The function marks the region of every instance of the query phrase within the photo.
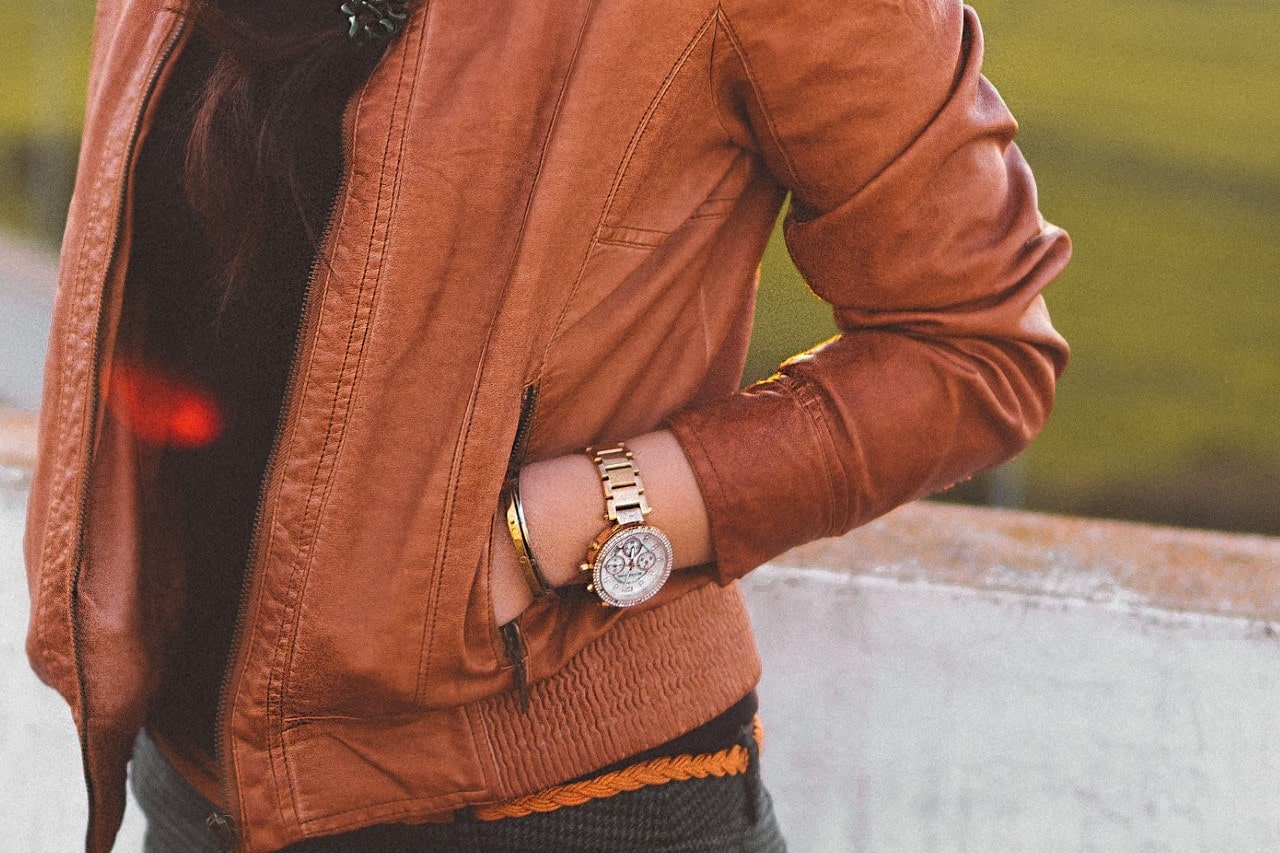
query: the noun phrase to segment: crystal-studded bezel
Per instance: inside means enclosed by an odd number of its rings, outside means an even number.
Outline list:
[[[669,578],[674,562],[673,548],[667,536],[657,527],[642,523],[633,523],[614,528],[595,551],[591,564],[591,589],[603,603],[615,607],[630,607],[640,604],[656,595]],[[606,571],[605,566],[612,556],[629,541],[641,540],[655,558],[655,563],[631,583],[622,582],[617,576]]]

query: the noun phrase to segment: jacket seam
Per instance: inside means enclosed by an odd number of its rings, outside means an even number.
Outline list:
[[[451,528],[457,487],[455,485],[446,491],[445,502],[447,509],[443,512],[438,532],[438,546],[433,560],[432,573],[427,582],[427,603],[423,635],[420,641],[414,695],[415,703],[421,702],[433,652],[437,612],[431,590],[436,584],[440,569],[448,555],[448,533]],[[449,481],[453,485],[459,476],[472,426],[478,382],[478,378],[473,384],[467,403],[462,431],[450,460]]]
[[[849,501],[847,487],[849,476],[842,459],[835,449],[835,444],[824,406],[809,382],[799,375],[785,373],[793,380],[791,390],[794,395],[801,403],[812,422],[812,426],[827,459],[829,473],[840,472],[841,476],[839,489],[833,476],[825,478],[829,500],[826,530],[826,536],[838,535],[840,521],[848,515],[847,510]],[[843,506],[846,511],[843,515],[838,510]]]
[[[291,592],[296,591],[288,608],[272,660],[267,692],[268,718],[272,718],[271,704],[279,705],[277,713],[281,719],[289,681],[288,674],[296,644],[303,599],[314,551],[307,537],[303,537],[301,547],[305,554],[299,554],[300,559],[294,563],[287,589]],[[325,457],[331,443],[338,397],[342,387],[339,382],[326,424],[326,436],[308,491],[300,526],[304,531],[308,528],[316,495],[320,488]],[[285,777],[290,778],[289,791],[294,820],[300,822],[296,792],[289,771],[284,740],[280,738],[280,755],[285,764]],[[341,378],[351,351],[354,327],[348,331],[348,339],[338,373]],[[370,257],[366,257],[356,298],[357,306],[362,295]],[[271,684],[278,681],[280,688],[279,699],[273,704]],[[316,525],[322,512],[325,497],[322,493],[319,501],[320,507],[315,510]],[[316,297],[322,299],[332,278],[331,274],[325,278],[326,287]],[[298,379],[304,388],[310,375],[310,370]],[[380,179],[378,196],[381,197],[382,185]],[[372,228],[376,227],[376,209]],[[327,483],[333,482],[331,472]],[[336,455],[338,446],[331,451]]]
[[[455,506],[454,498],[458,490],[458,476],[465,459],[475,413],[474,404],[489,356],[489,345],[502,308],[505,304],[513,273],[520,260],[533,204],[540,185],[547,155],[578,60],[596,0],[592,0],[590,6],[585,10],[573,49],[543,138],[520,224],[520,231],[499,299],[499,308],[491,318],[468,400],[464,426],[455,459],[451,465],[446,501],[447,510],[443,513],[437,539],[439,543],[430,588],[437,588],[436,581],[449,556]],[[429,592],[428,620],[424,636],[420,642],[415,693],[415,702],[421,702],[426,687],[433,654],[438,611],[435,594]],[[540,373],[546,350],[538,368]]]
[[[692,221],[727,218],[729,211],[723,210],[718,210],[692,214],[689,218]]]
[[[282,718],[289,681],[288,677],[299,630],[303,599],[314,554],[313,537],[302,537],[300,560],[294,563],[287,589],[291,592],[296,591],[288,608],[272,660],[267,695],[268,717],[273,716],[271,707],[274,703],[279,709],[276,713]],[[307,491],[307,498],[300,525],[303,530],[309,529],[313,503],[317,504],[314,523],[318,525],[332,480],[332,472],[341,443],[341,436],[333,449],[334,459],[327,477],[321,473],[325,466],[325,457],[331,443],[337,406],[337,397],[342,392],[340,383],[325,424],[326,438],[320,452],[320,458]],[[353,329],[348,332],[348,339],[339,371],[339,377],[343,372],[351,351]],[[291,779],[289,787],[295,822],[300,820],[295,787]],[[290,775],[283,738],[280,738],[280,755],[285,764],[286,777]],[[357,304],[363,293],[368,264],[366,258],[366,266],[361,278],[361,285],[357,295]],[[273,692],[270,686],[273,682],[279,682],[279,699],[272,703]],[[304,386],[310,375],[309,371],[302,379]],[[321,479],[328,480],[323,488],[319,484]],[[315,497],[319,491],[320,495],[318,505]]]
[[[147,77],[162,60],[158,52],[150,62],[139,63],[125,91],[133,91],[135,96],[128,114],[134,118],[111,140],[112,148],[103,152],[103,162],[117,164],[118,169],[113,179],[108,180],[109,169],[99,169],[93,185],[93,197],[99,200],[92,217],[84,217],[78,244],[73,296],[71,300],[78,329],[90,325],[88,270],[90,266],[89,247],[96,244],[103,252],[103,278],[92,319],[93,339],[88,351],[90,366],[95,361],[102,342],[98,335],[106,282],[113,266],[114,244],[120,238],[131,155],[131,138],[144,119],[149,100],[143,91]],[[85,702],[79,680],[79,665],[76,647],[76,548],[68,543],[61,558],[67,583],[67,654],[62,670],[62,683],[73,683],[78,706]],[[82,404],[77,447],[85,448],[80,476],[59,488],[60,496],[73,488],[76,502],[89,500],[85,492],[92,465],[93,447],[89,442],[90,425],[96,414],[97,377],[91,367],[86,370],[89,394]],[[47,570],[50,539],[56,541],[64,537],[49,537],[55,513],[48,512],[41,537],[41,577],[37,615],[40,619],[37,634],[41,657],[51,672],[53,663],[47,628],[55,574]],[[63,349],[53,423],[60,425],[56,445],[60,456],[70,455],[70,427],[62,422],[75,359]],[[152,38],[164,26],[165,39],[172,37],[176,23],[154,25],[149,34]],[[108,198],[103,190],[109,183],[116,187]],[[114,208],[116,215],[109,217],[104,214]],[[108,220],[115,223],[114,230],[107,225]]]
[[[678,231],[648,228],[627,225],[602,226],[595,242],[601,245],[612,245],[651,249],[659,246]],[[728,205],[736,201],[738,197],[713,197],[702,203],[696,211],[688,216],[686,223],[723,219],[727,218],[731,212]],[[638,232],[637,237],[631,239],[612,235],[632,233]],[[651,239],[640,235],[655,235]]]
[[[646,228],[635,226],[627,226],[623,227],[611,227],[600,230],[619,230],[636,231],[666,236],[672,233],[667,230]],[[598,238],[602,242],[608,242],[608,238]]]
[[[404,118],[408,108],[401,105],[401,93],[411,101],[417,77],[409,71],[417,65],[404,56],[392,99],[393,111],[383,153],[383,163],[394,165],[379,174],[378,193],[379,202],[370,230],[370,242],[380,230],[379,220],[383,215],[389,224],[399,194],[399,165],[403,158],[390,158],[390,150],[394,144],[403,152],[404,140]],[[366,258],[355,306],[356,315],[347,338],[347,349],[338,375],[345,373],[348,360],[354,359],[344,411],[349,410],[356,388],[367,340],[375,313],[376,295],[385,267],[385,248],[388,242],[384,239],[376,251],[370,251]],[[333,481],[338,469],[338,461],[347,437],[346,420],[339,415],[339,394],[335,394],[329,417],[330,430],[336,422],[339,428],[324,485],[320,484],[320,466],[316,469],[310,494],[315,497],[317,487],[320,491],[312,524],[319,525],[333,489]],[[306,561],[300,570],[302,574],[297,595],[297,615],[292,617],[292,624],[283,631],[288,637],[284,650],[284,669],[279,669],[280,691],[280,716],[283,720],[284,687],[297,645],[297,635],[302,613],[302,601],[315,557],[315,547],[308,547]],[[369,300],[369,311],[364,322],[364,333],[358,343],[355,338],[356,328],[360,321],[360,306],[366,295]],[[301,821],[297,800],[297,787],[290,784],[294,820]],[[280,756],[287,761],[283,737],[280,741]],[[367,88],[361,91],[360,103],[364,105]],[[307,524],[307,514],[303,511],[303,524]],[[398,128],[399,143],[393,141]],[[406,93],[406,80],[412,78]],[[370,268],[375,270],[370,281]],[[374,255],[379,258],[374,267]]]
[[[596,242],[601,246],[612,246],[623,248],[645,250],[645,251],[653,249],[662,244],[662,241],[651,242],[644,242],[636,240],[629,240],[614,238],[601,238]]]
[[[794,191],[802,189],[801,182],[793,158],[784,143],[775,118],[765,99],[759,76],[753,65],[728,13],[721,3],[718,7],[719,16],[723,23],[723,28],[730,43],[739,59],[755,100],[758,105],[771,141],[778,150],[791,180],[789,188]]]
[[[540,365],[545,364],[552,346],[558,338],[565,318],[586,272],[587,267],[604,230],[618,193],[621,189],[635,154],[648,131],[653,117],[694,50],[714,21],[716,13],[713,9],[683,49],[663,79],[658,91],[651,100],[629,142],[604,201],[594,229],[575,279],[564,299],[540,360]]]
[[[80,306],[87,298],[86,288],[88,275],[90,234],[99,243],[103,242],[107,210],[122,196],[123,187],[112,193],[108,202],[103,191],[108,182],[108,169],[98,168],[91,197],[99,200],[91,216],[81,215],[79,240],[77,244],[72,304],[76,310],[78,328],[87,326],[87,311]],[[58,425],[57,446],[61,454],[70,447],[70,425],[63,422],[67,397],[64,389],[72,385],[71,375],[75,360],[64,345],[53,413],[54,423]],[[41,617],[50,609],[55,573],[48,570],[50,561],[50,543],[65,538],[48,535],[55,522],[55,513],[50,512],[46,517],[41,539],[41,576],[39,610]],[[37,631],[41,654],[47,668],[52,669],[53,663],[47,630],[50,619],[40,618]],[[102,156],[107,163],[120,159],[124,153],[122,144],[129,131],[126,127],[124,135],[117,133],[109,150],[104,150]],[[74,598],[74,565],[68,565],[65,555],[62,559],[67,577],[67,597],[69,604]],[[80,427],[80,447],[87,445],[87,421],[82,413]],[[72,487],[78,495],[84,488],[77,482],[65,483],[59,489],[63,493]],[[64,668],[62,681],[67,682],[66,671],[75,668],[75,653],[72,647],[70,664]],[[67,640],[74,646],[74,626],[69,615]],[[90,453],[86,453],[84,466],[79,478],[88,478]],[[138,101],[131,112],[141,121],[142,104]],[[121,165],[120,182],[124,182],[127,166]],[[71,564],[75,560],[74,551],[67,547]],[[136,86],[137,74],[130,83]],[[91,348],[90,359],[95,356]]]
[[[715,10],[701,24],[668,71],[635,130],[616,172],[614,180],[606,197],[596,230],[597,235],[604,226],[630,169],[636,152],[649,132],[654,116],[700,41],[704,38],[715,19]]]
[[[711,53],[708,65],[708,81],[709,93],[717,123],[725,137],[730,143],[734,143],[734,139],[724,120],[717,82],[716,69],[717,47],[721,30],[723,26],[722,20],[724,16],[722,2],[717,2],[714,12],[714,29],[712,35]]]

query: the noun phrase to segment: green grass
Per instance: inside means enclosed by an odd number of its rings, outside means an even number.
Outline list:
[[[1077,139],[1118,146],[1156,161],[1266,178],[1275,188],[1278,170],[1275,145],[1280,136],[1280,53],[1275,47],[1280,27],[1280,6],[1272,2],[1189,3],[1178,0],[1085,0],[1070,4],[981,0],[976,4],[987,36],[987,73],[1020,119],[1047,132],[1066,133]]]
[[[44,136],[76,134],[82,121],[88,63],[88,47],[92,30],[94,3],[89,0],[42,0],[38,4],[25,0],[0,0],[0,16],[7,24],[0,28],[0,69],[4,82],[0,89],[0,138],[34,134]]]
[[[1280,431],[1274,418],[1280,377],[1280,313],[1277,309],[1275,271],[1280,269],[1280,246],[1274,239],[1280,216],[1264,217],[1221,201],[1156,192],[1135,183],[1084,184],[1066,163],[1040,169],[1045,194],[1054,199],[1059,221],[1076,236],[1076,254],[1070,270],[1048,292],[1056,322],[1074,346],[1075,357],[1063,381],[1056,415],[1032,458],[1034,472],[1065,487],[1081,487],[1116,474],[1150,473],[1183,461],[1203,445],[1237,446],[1264,454],[1280,446]]]

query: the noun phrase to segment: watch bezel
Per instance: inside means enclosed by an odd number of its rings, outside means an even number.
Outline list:
[[[631,522],[615,525],[602,531],[591,544],[587,562],[583,564],[583,569],[591,574],[591,580],[588,589],[597,596],[601,604],[619,608],[634,607],[651,599],[665,586],[674,568],[674,552],[670,540],[660,528],[646,522]],[[603,567],[601,557],[608,548],[608,543],[614,538],[632,534],[638,531],[647,532],[657,538],[665,555],[664,567],[660,575],[653,584],[641,597],[623,600],[606,590],[602,585]]]

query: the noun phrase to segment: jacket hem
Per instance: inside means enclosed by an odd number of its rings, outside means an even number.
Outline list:
[[[300,720],[284,734],[283,750],[292,792],[277,792],[298,804],[298,826],[257,825],[264,815],[278,815],[276,808],[246,816],[252,829],[245,853],[261,853],[302,840],[387,822],[419,823],[452,809],[513,799],[593,771],[676,737],[716,717],[759,683],[760,660],[738,585],[706,584],[662,607],[639,612],[619,622],[553,674],[530,685],[530,708],[525,712],[514,690],[466,705],[385,719],[324,718]],[[434,743],[457,761],[445,768],[431,760]],[[350,805],[339,813],[322,808],[337,801]],[[434,792],[414,797],[411,791]]]

